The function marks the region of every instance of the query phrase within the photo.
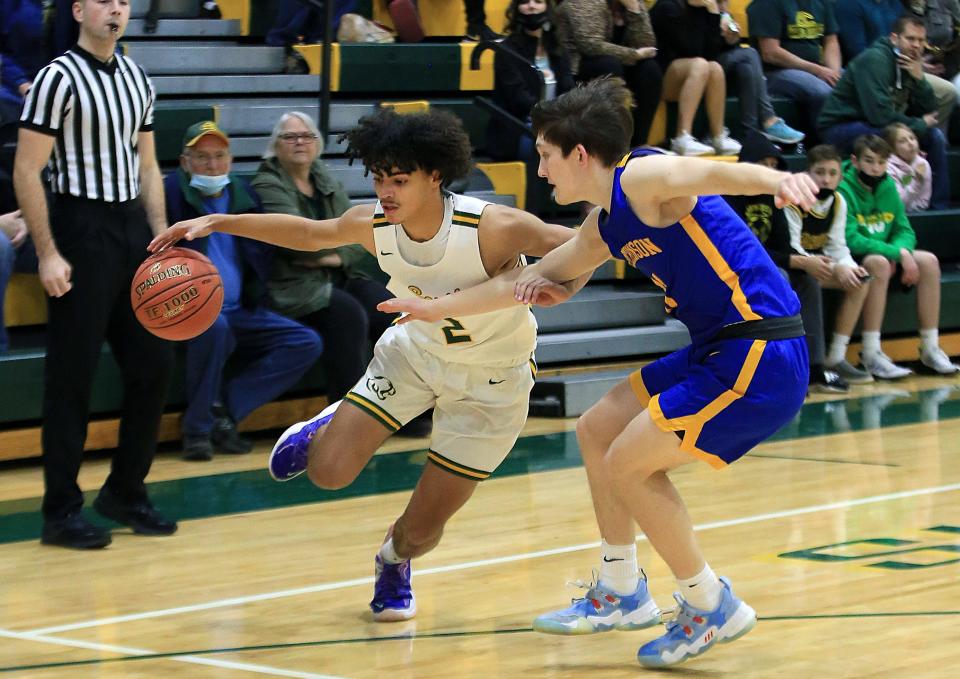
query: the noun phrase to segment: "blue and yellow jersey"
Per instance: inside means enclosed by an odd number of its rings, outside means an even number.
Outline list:
[[[725,326],[745,321],[794,316],[799,313],[799,300],[758,240],[722,197],[713,195],[699,197],[692,212],[675,223],[663,228],[649,227],[634,214],[620,185],[620,177],[629,160],[660,153],[651,149],[635,149],[619,163],[615,173],[610,213],[602,212],[599,222],[600,233],[615,258],[622,259],[652,279],[664,291],[667,311],[685,324],[695,345],[708,341]]]

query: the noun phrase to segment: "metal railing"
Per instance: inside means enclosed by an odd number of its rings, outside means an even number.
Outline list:
[[[490,50],[495,51],[498,57],[503,56],[513,61],[519,69],[530,69],[539,82],[540,100],[545,96],[546,84],[543,73],[531,62],[525,57],[501,42],[495,41],[480,41],[471,53],[470,62],[470,69],[475,71],[480,70],[481,55],[486,51]],[[475,104],[483,108],[519,133],[533,138],[532,131],[525,121],[521,120],[498,105],[487,97],[477,96],[473,99]]]
[[[298,0],[301,4],[305,4],[323,13],[323,41],[321,51],[321,78],[320,89],[318,93],[318,126],[323,136],[325,142],[330,130],[330,94],[331,72],[332,44],[334,38],[332,30],[334,4],[333,0]]]

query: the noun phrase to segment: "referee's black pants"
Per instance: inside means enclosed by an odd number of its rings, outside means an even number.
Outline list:
[[[50,224],[58,249],[72,267],[72,290],[60,298],[48,298],[48,332],[43,405],[42,441],[45,490],[42,509],[45,519],[58,520],[80,509],[84,501],[77,480],[86,438],[92,383],[105,338],[121,370],[123,390],[119,441],[105,485],[126,503],[146,499],[145,481],[155,453],[160,419],[166,397],[172,359],[172,344],[148,333],[137,321],[132,310],[129,291],[133,275],[147,255],[146,248],[152,235],[140,200],[120,204],[58,196],[51,205]]]

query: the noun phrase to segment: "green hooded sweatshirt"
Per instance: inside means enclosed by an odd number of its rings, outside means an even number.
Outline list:
[[[846,242],[854,257],[861,258],[869,254],[879,254],[893,261],[900,262],[900,249],[904,248],[912,253],[916,245],[916,237],[907,217],[894,180],[887,175],[872,191],[858,180],[858,169],[848,160],[843,163],[843,178],[837,189],[843,196],[847,205]]]
[[[880,38],[847,65],[841,78],[824,104],[817,125],[822,131],[836,124],[854,121],[865,121],[874,127],[882,128],[896,121],[907,125],[919,138],[927,132],[927,126],[923,119],[923,115],[937,110],[938,104],[932,89],[925,79],[916,80],[898,65],[893,46],[888,38]]]

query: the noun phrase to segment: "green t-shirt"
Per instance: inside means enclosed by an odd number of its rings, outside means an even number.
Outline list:
[[[822,64],[822,44],[824,36],[836,34],[837,28],[832,3],[828,0],[753,0],[747,8],[750,35],[754,38],[766,37],[779,39],[782,47],[796,56],[810,62]]]

